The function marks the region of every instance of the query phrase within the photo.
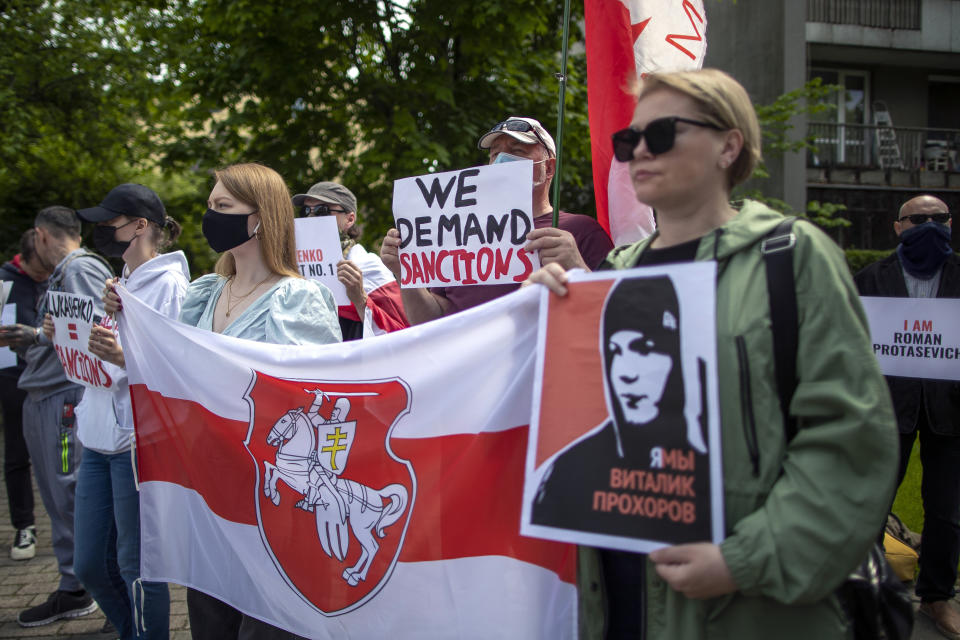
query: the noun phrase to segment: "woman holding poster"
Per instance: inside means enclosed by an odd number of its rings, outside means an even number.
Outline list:
[[[719,544],[704,541],[675,544],[645,555],[583,547],[580,571],[583,637],[601,637],[606,625],[608,638],[701,639],[716,637],[846,639],[851,632],[833,592],[866,556],[884,519],[894,487],[897,442],[890,402],[870,344],[867,325],[842,254],[827,236],[809,224],[795,223],[791,231],[799,330],[796,360],[797,387],[784,417],[775,381],[770,307],[761,244],[784,218],[760,203],[747,201],[738,210],[729,204],[731,189],[749,178],[760,157],[760,130],[749,96],[735,80],[718,70],[649,74],[642,83],[631,127],[613,135],[615,157],[628,165],[637,198],[657,210],[658,229],[649,239],[613,250],[605,266],[616,269],[696,261],[717,262],[716,326],[703,329],[716,332],[726,538]],[[566,272],[550,264],[530,277],[561,296],[568,293]],[[788,442],[785,419],[796,420],[800,431]]]
[[[234,165],[216,172],[217,181],[209,196],[203,222],[203,233],[213,250],[224,252],[215,267],[216,273],[203,276],[190,284],[180,318],[185,323],[226,335],[273,344],[327,344],[341,340],[336,304],[330,291],[319,283],[302,278],[297,265],[294,229],[294,212],[290,194],[281,176],[265,166],[250,163]],[[187,602],[193,638],[290,638],[296,636],[245,614],[203,592],[189,588]],[[196,544],[201,550],[205,541],[198,540]]]
[[[122,638],[167,638],[169,634],[169,595],[166,583],[140,581],[140,521],[139,500],[130,453],[134,424],[122,350],[109,320],[91,328],[88,350],[105,361],[114,384],[111,390],[87,388],[76,410],[79,439],[84,448],[77,481],[75,504],[75,572]],[[136,184],[122,184],[110,191],[99,206],[77,211],[82,220],[96,224],[93,237],[96,248],[104,255],[125,260],[120,282],[130,291],[168,317],[177,317],[189,280],[189,268],[183,251],[159,253],[178,239],[180,226],[167,216],[160,198],[149,188]],[[109,302],[104,306],[109,313],[117,311]]]

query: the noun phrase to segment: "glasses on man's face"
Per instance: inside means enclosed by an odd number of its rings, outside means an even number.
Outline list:
[[[549,150],[548,146],[532,124],[522,120],[505,120],[493,126],[489,133],[494,133],[502,131],[527,132],[532,132],[542,145]]]
[[[615,158],[621,162],[629,162],[633,157],[634,151],[641,140],[645,139],[648,152],[654,155],[664,154],[673,148],[676,135],[676,123],[679,122],[723,131],[723,128],[711,123],[679,117],[672,116],[657,119],[650,122],[644,130],[638,130],[631,127],[618,131],[612,135],[613,148]]]
[[[304,217],[323,216],[338,214],[344,214],[348,212],[342,208],[332,209],[328,204],[319,204],[315,205],[305,205],[301,207],[301,212]]]
[[[930,220],[940,224],[946,224],[951,218],[951,213],[932,213],[930,214],[915,214],[903,216],[899,218],[899,221],[908,220],[914,225],[920,225]]]

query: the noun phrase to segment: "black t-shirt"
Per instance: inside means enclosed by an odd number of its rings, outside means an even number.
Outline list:
[[[604,549],[600,552],[608,604],[608,640],[640,637],[644,625],[640,594],[645,582],[645,565],[646,555],[616,550]],[[647,248],[641,256],[635,266],[651,266],[694,261],[701,238],[696,239],[666,248]]]
[[[664,248],[647,248],[640,257],[636,266],[643,266],[660,265],[694,261],[699,245],[701,238],[696,239],[672,246]]]

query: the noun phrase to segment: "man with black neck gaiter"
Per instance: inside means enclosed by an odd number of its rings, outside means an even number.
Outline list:
[[[954,596],[960,550],[960,382],[887,376],[900,432],[900,453],[899,482],[903,481],[914,442],[919,434],[922,471],[922,496],[925,515],[916,592],[922,601],[920,612],[930,617],[947,637],[960,638],[960,613],[948,603]],[[896,252],[866,268],[856,275],[855,281],[861,296],[915,298],[960,298],[960,260],[950,246],[952,217],[944,201],[929,195],[921,195],[907,201],[901,208],[894,229],[900,240]]]

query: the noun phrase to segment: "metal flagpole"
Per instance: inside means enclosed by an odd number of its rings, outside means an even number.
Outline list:
[[[556,131],[556,164],[553,187],[553,198],[554,204],[552,226],[557,228],[559,216],[559,201],[561,181],[563,129],[565,107],[565,98],[567,63],[570,10],[570,0],[565,0],[564,7],[561,71],[555,75],[559,81],[559,98],[558,121]]]

